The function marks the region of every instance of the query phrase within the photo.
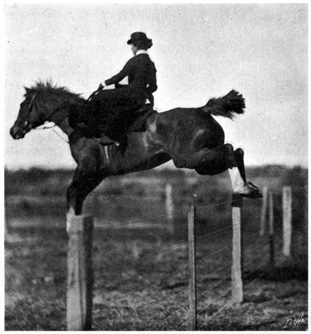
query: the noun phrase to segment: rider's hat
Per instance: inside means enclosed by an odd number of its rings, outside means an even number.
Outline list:
[[[149,47],[148,48],[152,46],[152,40],[148,38],[147,37],[145,33],[141,32],[135,32],[131,34],[131,38],[127,41],[127,44],[132,44],[136,42],[140,42],[140,43],[145,45]]]

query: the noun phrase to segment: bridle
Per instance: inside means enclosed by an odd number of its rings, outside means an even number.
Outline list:
[[[36,104],[35,101],[36,95],[37,97],[38,92],[36,92],[31,98],[30,102],[27,108],[26,115],[26,119],[23,124],[23,132],[26,133],[32,130],[32,126],[29,120],[32,109]],[[58,136],[64,141],[67,143],[69,142],[56,132],[54,128],[59,124],[55,121],[51,121],[55,124],[51,126],[45,126],[44,124],[41,126],[34,128],[33,130],[43,130],[52,129],[55,133]],[[48,117],[49,118],[50,118],[56,114],[57,112],[61,111],[68,102],[66,101],[54,110]],[[45,121],[50,121],[49,119],[45,119]]]
[[[31,124],[29,127],[30,122],[29,121],[30,116],[33,105],[35,105],[35,99],[38,93],[37,91],[32,97],[26,112],[27,118],[24,122],[23,126],[29,128],[26,130],[30,130],[31,128]],[[49,118],[50,118],[55,115],[58,111],[62,110],[63,108],[67,103],[66,101],[65,103],[60,106],[53,111],[49,116]],[[87,100],[88,101],[90,101],[93,96],[95,95],[105,87],[101,84],[100,84],[97,90],[91,94]],[[48,129],[52,127],[44,127],[42,128],[35,128],[38,129]],[[53,127],[58,124],[54,121],[53,123],[55,124]],[[48,120],[49,119],[45,120],[48,121]]]
[[[33,106],[36,105],[35,100],[37,96],[38,92],[35,92],[33,96],[32,96],[26,112],[26,117],[23,123],[23,130],[22,130],[24,134],[28,132],[32,129],[32,124],[30,124],[30,117],[32,110]],[[33,129],[36,130],[40,130],[53,129],[54,132],[63,140],[67,143],[68,143],[68,141],[58,134],[53,128],[58,125],[58,122],[55,122],[55,120],[51,121],[51,117],[55,115],[55,114],[63,109],[68,103],[68,100],[63,103],[58,107],[49,115],[48,116],[49,119],[45,119],[44,121],[50,121],[54,123],[54,125],[52,126],[39,126]],[[88,101],[95,95],[104,88],[103,87],[102,85],[99,85],[98,89],[94,92],[91,95],[87,100]]]
[[[26,114],[27,115],[23,125],[26,126],[28,126],[28,130],[32,129],[31,128],[30,122],[29,120],[32,109],[35,104],[36,106],[35,99],[38,93],[37,91],[32,97],[27,109]],[[48,117],[50,118],[56,114],[58,112],[63,109],[67,102],[63,103],[65,104],[62,104],[53,111]],[[48,129],[52,127],[44,127],[42,128],[35,128],[39,130],[42,129]],[[56,124],[53,127],[57,125],[58,124],[54,121],[52,122]],[[47,118],[45,121],[49,121]]]
[[[29,127],[29,122],[30,124],[29,120],[31,112],[31,110],[34,104],[34,101],[38,93],[37,91],[32,97],[30,102],[27,108],[26,114],[26,118],[23,125],[25,127]]]

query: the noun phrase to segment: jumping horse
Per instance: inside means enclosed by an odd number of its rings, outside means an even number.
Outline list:
[[[246,177],[243,157],[244,153],[242,149],[234,150],[232,145],[224,142],[225,138],[223,129],[213,116],[222,116],[232,119],[235,114],[243,114],[245,106],[242,95],[233,90],[223,97],[210,99],[205,106],[197,108],[175,108],[162,113],[156,113],[148,118],[144,132],[127,133],[127,144],[126,148],[115,145],[103,146],[97,139],[86,137],[76,132],[70,125],[68,120],[71,107],[85,103],[85,99],[63,87],[56,87],[49,83],[38,82],[32,88],[25,88],[26,92],[16,120],[9,132],[14,139],[21,139],[30,131],[42,125],[46,122],[52,122],[60,128],[68,137],[71,153],[77,164],[73,179],[67,191],[67,217],[82,214],[83,204],[88,194],[104,179],[109,176],[125,174],[150,169],[160,165],[172,159],[174,164],[178,168],[194,169],[199,175],[214,175],[229,170],[232,182],[233,187],[241,181],[239,187],[233,190],[243,196],[251,198],[261,197],[259,189],[250,182],[246,182]]]

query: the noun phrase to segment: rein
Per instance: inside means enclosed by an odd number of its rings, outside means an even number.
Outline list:
[[[44,130],[53,128],[57,125],[59,125],[55,122],[51,121],[50,122],[54,123],[54,125],[49,127],[44,126],[42,127],[35,128],[34,130]],[[56,114],[58,112],[63,109],[64,106],[66,102],[64,103],[59,107],[54,110],[49,117],[50,118]],[[46,121],[48,121],[47,119]]]
[[[55,134],[65,142],[68,144],[70,142],[67,140],[56,131],[55,128],[58,125],[57,122],[53,122],[54,124],[54,125],[47,127],[45,126],[41,128],[36,128],[36,130],[45,130],[52,129]],[[56,114],[58,112],[63,109],[64,105],[68,102],[64,102],[62,105],[54,110],[49,117],[50,118]]]
[[[43,130],[52,129],[54,133],[64,141],[67,143],[69,143],[69,141],[63,138],[54,128],[58,125],[57,122],[53,122],[54,124],[54,125],[47,127],[48,126],[38,127],[32,130]],[[37,91],[32,97],[28,107],[27,110],[28,118],[25,123],[29,124],[29,118],[31,113],[31,109],[32,107],[35,103],[35,99],[38,93]],[[66,100],[61,106],[57,108],[48,116],[49,118],[53,117],[56,113],[63,109],[64,105],[68,102]]]
[[[32,97],[26,112],[27,116],[27,121],[26,119],[25,123],[29,124],[29,118],[31,113],[31,109],[32,107],[35,103],[35,99],[38,93],[37,91]],[[65,103],[64,104],[54,110],[49,117],[50,119],[53,116],[64,107]],[[44,129],[46,128],[42,128],[38,127],[39,128],[35,128],[35,130],[39,130]],[[58,124],[54,122],[56,125]]]
[[[65,139],[55,130],[55,126],[58,125],[56,122],[52,122],[55,124],[52,126],[47,127],[45,126],[36,128],[35,130],[43,130],[52,129],[54,133],[64,141],[67,143],[69,143],[69,141]],[[94,95],[98,94],[98,92],[102,90],[105,87],[101,84],[100,84],[97,90],[91,94],[87,100],[88,101],[90,101]],[[69,102],[66,101],[59,107],[54,110],[49,117],[50,118],[55,115],[58,111],[62,110],[65,104]],[[30,105],[28,109],[30,109],[35,97],[36,97],[37,93],[35,93],[30,103]]]
[[[29,112],[27,123],[29,123],[29,117],[30,113],[29,111],[34,103],[34,101],[38,93],[37,91],[33,96],[28,107],[27,112],[27,113]],[[92,93],[86,101],[90,101],[94,95],[98,94],[104,87],[102,84],[100,84],[97,90]],[[49,118],[53,117],[56,113],[63,109],[63,107],[69,102],[67,101],[66,101],[59,107],[54,110],[49,117]],[[53,122],[54,124],[53,126],[47,127],[44,126],[42,127],[35,128],[35,130],[44,130],[53,128],[57,125],[59,125],[55,122]]]
[[[45,130],[52,129],[54,133],[64,141],[64,142],[69,143],[69,141],[64,138],[55,130],[55,128],[58,124],[58,123],[54,121],[50,121],[54,123],[54,125],[50,126],[45,126],[43,125],[33,129],[34,130]],[[31,109],[32,107],[35,103],[35,99],[38,93],[37,91],[32,97],[28,107],[27,110],[28,118],[25,122],[26,125],[30,124],[29,123],[29,118],[31,113]],[[48,117],[50,119],[58,112],[61,111],[68,102],[69,101],[66,101],[53,111]],[[104,86],[100,84],[97,90],[90,95],[89,98],[85,101],[90,101],[94,95],[98,94],[104,87]],[[46,120],[47,121],[48,121],[50,120]]]

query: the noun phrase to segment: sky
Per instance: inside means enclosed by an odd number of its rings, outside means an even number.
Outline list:
[[[243,94],[246,102],[246,112],[233,121],[217,117],[226,134],[226,141],[245,150],[245,165],[284,164],[290,166],[297,165],[308,166],[308,119],[307,114],[308,92],[308,69],[307,4],[125,4],[100,5],[38,4],[5,4],[5,106],[4,125],[5,167],[12,169],[35,166],[55,168],[72,168],[76,165],[71,156],[68,144],[60,137],[61,130],[31,131],[24,139],[15,141],[8,133],[17,116],[20,104],[23,100],[24,86],[32,86],[37,81],[50,79],[59,86],[64,86],[86,98],[106,79],[117,73],[133,54],[126,42],[133,31],[143,31],[154,41],[149,53],[157,68],[158,91],[154,94],[156,109],[161,112],[176,107],[201,107],[210,98],[224,95],[234,88]]]

